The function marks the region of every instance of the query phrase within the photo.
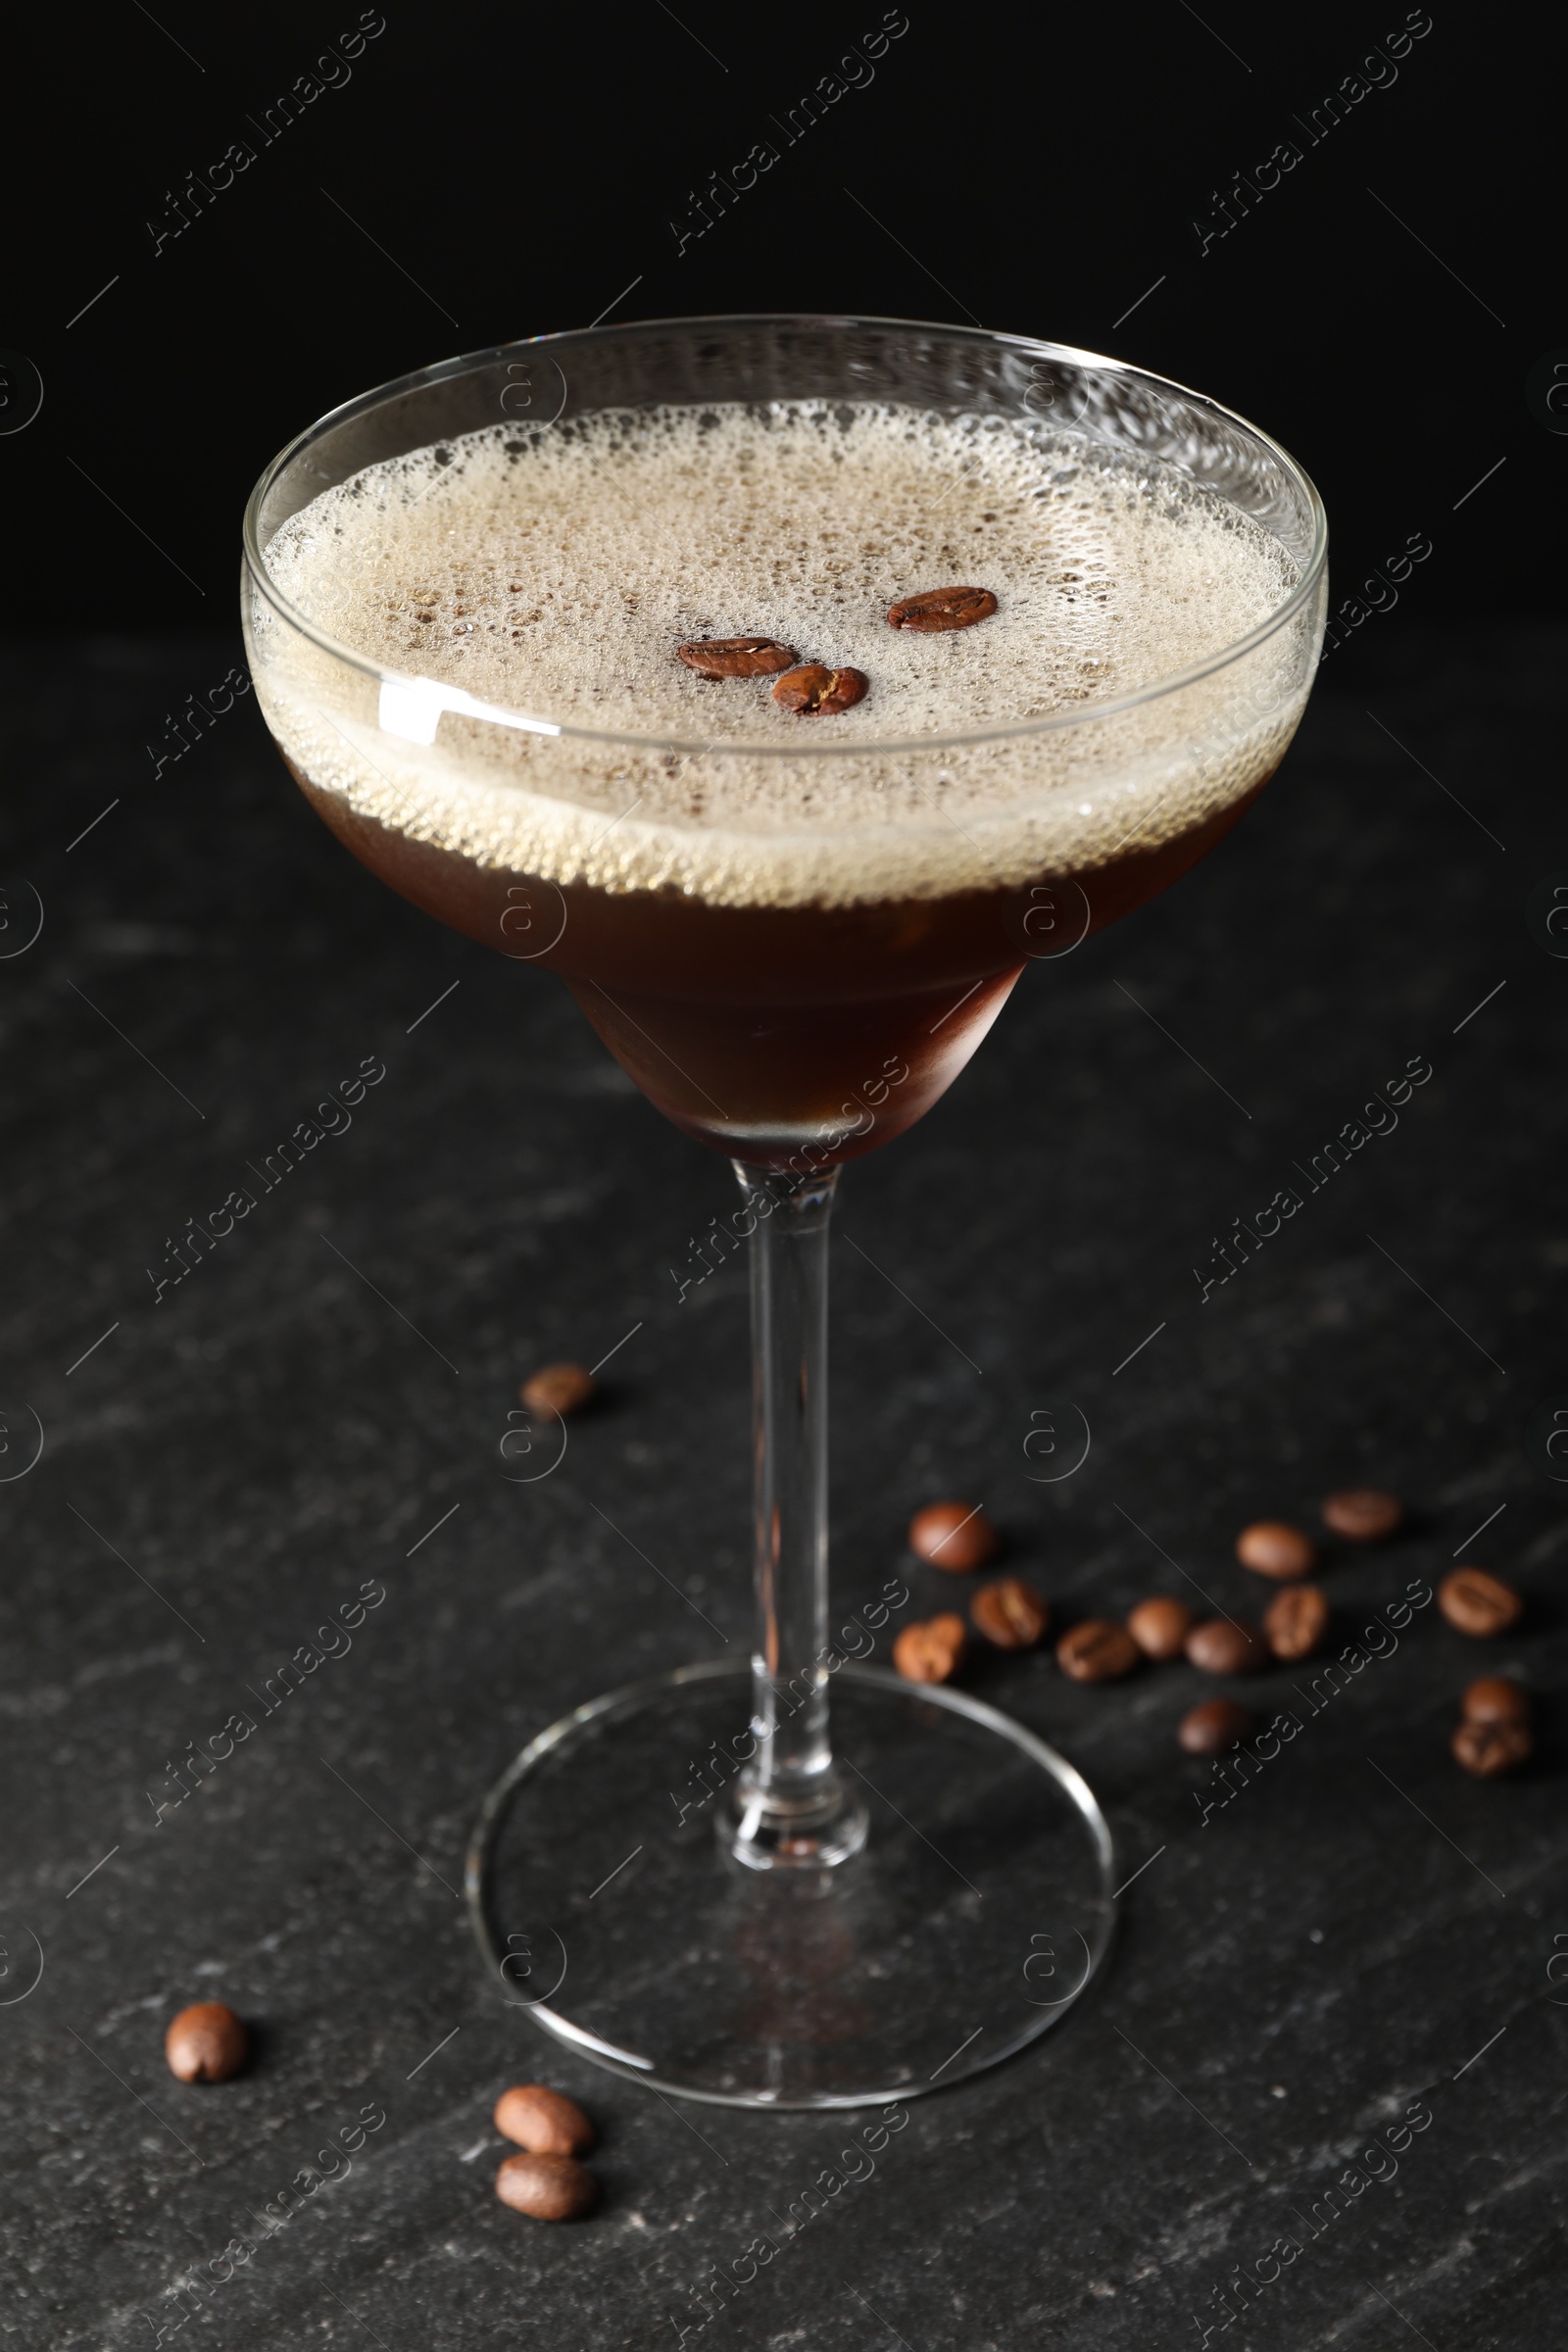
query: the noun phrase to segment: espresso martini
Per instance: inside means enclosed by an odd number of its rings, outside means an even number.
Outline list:
[[[313,646],[255,671],[267,717],[298,780],[336,834],[383,880],[450,926],[561,973],[605,1042],[657,1105],[692,1135],[759,1167],[844,1159],[899,1135],[938,1098],[975,1051],[1030,956],[1055,954],[1163,889],[1228,830],[1277,764],[1305,699],[1288,644],[1242,666],[1219,661],[1288,601],[1298,569],[1268,530],[1172,466],[1016,417],[946,416],[895,403],[786,402],[609,410],[531,431],[501,423],[372,466],[318,496],[276,530],[266,559],[276,588],[318,633],[387,672],[374,727],[312,680]],[[851,708],[801,709],[774,693],[789,662],[858,680]],[[889,612],[945,587],[971,591],[956,627],[894,626]],[[680,650],[740,637],[761,643],[752,674],[710,677]]]

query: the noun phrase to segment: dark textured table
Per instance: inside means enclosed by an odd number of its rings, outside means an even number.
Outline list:
[[[678,2345],[953,2348],[1226,2346],[1534,2351],[1559,2345],[1568,1940],[1560,1566],[1568,1491],[1551,1483],[1541,1419],[1562,1396],[1561,1034],[1568,971],[1529,931],[1530,891],[1568,860],[1559,795],[1561,640],[1541,629],[1420,635],[1400,615],[1334,654],[1283,777],[1209,863],[1125,927],[1028,976],[977,1062],[910,1139],[849,1171],[842,1219],[835,1268],[836,1584],[848,1601],[902,1568],[909,1508],[942,1492],[983,1496],[1063,1619],[1195,1581],[1232,1611],[1262,1598],[1230,1550],[1248,1517],[1310,1517],[1327,1488],[1375,1479],[1411,1499],[1407,1533],[1324,1568],[1351,1664],[1330,1700],[1281,1673],[1255,1689],[1302,1727],[1225,1805],[1172,1734],[1199,1682],[1186,1666],[1077,1689],[1045,1653],[977,1666],[970,1685],[1059,1743],[1100,1791],[1133,1882],[1104,1985],[1018,2063],[910,2106],[907,2127],[746,2283],[703,2291],[839,2155],[842,2122],[677,2106],[564,2057],[486,1984],[456,1889],[477,1797],[523,1740],[578,1698],[715,1646],[701,1620],[589,1504],[730,1635],[748,1622],[744,1271],[719,1274],[677,1310],[669,1269],[729,1197],[729,1173],[640,1102],[554,983],[442,933],[357,869],[289,788],[246,697],[180,755],[166,723],[237,659],[228,640],[13,645],[5,662],[9,798],[0,867],[40,894],[42,934],[0,965],[5,1085],[3,1618],[5,2203],[0,2339],[34,2352],[208,2342],[278,2352],[373,2340],[392,2352]],[[527,2224],[493,2199],[497,2090],[539,2073],[587,2101],[602,2124],[603,2212],[569,2230]],[[547,1357],[601,1356],[636,1325],[557,1478],[507,1485],[497,1446],[520,1374]],[[1514,1782],[1470,1782],[1446,1750],[1463,1682],[1512,1667],[1541,1694],[1539,1758]],[[1362,1630],[1458,1554],[1517,1578],[1529,1606],[1518,1633],[1482,1646],[1420,1607],[1396,1634]],[[227,2087],[182,2088],[161,2059],[167,2017],[203,1996],[229,1999],[257,2028],[255,2063]],[[385,1071],[287,1181],[261,1190],[268,1152],[366,1065]],[[1029,1484],[1031,1415],[1071,1404],[1094,1429],[1088,1462],[1056,1486]],[[1433,1073],[1314,1189],[1313,1156],[1414,1060]],[[175,1283],[182,1236],[247,1184],[259,1204]],[[338,1612],[352,1625],[300,1690],[265,1710],[278,1667]],[[187,1794],[180,1762],[239,1712],[258,1727]],[[1302,1206],[1245,1260],[1227,1239],[1285,1187]],[[918,1602],[952,1601],[952,1581],[907,1565]],[[5,941],[26,937],[33,901],[13,885]]]

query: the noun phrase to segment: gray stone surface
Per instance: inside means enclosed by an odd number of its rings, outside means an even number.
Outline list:
[[[4,1397],[12,1455],[40,1417],[43,1459],[0,1490],[4,2174],[0,2340],[37,2352],[172,2341],[179,2274],[209,2263],[364,2107],[385,2115],[346,2171],[183,2319],[181,2342],[280,2349],[375,2341],[395,2352],[713,2344],[1022,2352],[1199,2344],[1218,2287],[1293,2230],[1302,2249],[1215,2344],[1544,2350],[1559,2343],[1566,1953],[1561,1490],[1529,1447],[1531,1418],[1568,1387],[1562,1363],[1561,964],[1528,937],[1526,894],[1567,857],[1559,808],[1561,640],[1523,628],[1465,638],[1405,630],[1334,656],[1288,767],[1236,837],[1162,903],[1025,982],[972,1069],[913,1136],[849,1171],[841,1216],[930,1319],[842,1246],[835,1260],[836,1574],[847,1598],[900,1564],[906,1513],[936,1492],[982,1494],[1063,1618],[1196,1580],[1233,1611],[1261,1597],[1229,1549],[1246,1517],[1310,1515],[1328,1487],[1371,1478],[1411,1498],[1409,1533],[1325,1569],[1344,1640],[1459,1550],[1519,1580],[1530,1606],[1518,1635],[1483,1650],[1425,1610],[1226,1807],[1200,1820],[1208,1772],[1173,1747],[1198,1680],[1184,1667],[1084,1690],[1039,1655],[982,1666],[972,1684],[1057,1741],[1094,1781],[1137,1879],[1104,1988],[1019,2063],[913,2106],[876,2164],[705,2325],[697,2290],[838,2154],[834,2121],[682,2109],[556,2053],[484,1984],[455,1890],[475,1800],[522,1740],[573,1701],[711,1641],[588,1506],[590,1496],[731,1634],[746,1626],[745,1295],[738,1271],[672,1305],[687,1236],[728,1203],[728,1173],[631,1094],[557,985],[443,934],[348,861],[286,783],[248,700],[156,780],[144,745],[236,657],[227,640],[13,645],[4,657],[9,796],[0,866],[42,894],[43,934],[0,969],[4,1062]],[[491,2197],[497,2090],[539,2073],[585,2100],[602,2124],[603,2213],[570,2230],[530,2226]],[[497,1442],[520,1373],[552,1354],[599,1355],[641,1320],[561,1476],[526,1490],[498,1477]],[[158,1304],[148,1269],[366,1055],[386,1072],[332,1140]],[[1204,1305],[1193,1270],[1413,1055],[1435,1070],[1399,1115]],[[1541,1757],[1516,1783],[1472,1784],[1446,1754],[1457,1690],[1483,1666],[1517,1667],[1541,1693]],[[177,1808],[167,1773],[368,1580],[386,1594],[333,1658]],[[225,1997],[257,2026],[256,2063],[226,2087],[182,2088],[161,2062],[167,2017],[198,1997]],[[1091,1418],[1090,1460],[1057,1488],[1026,1483],[1029,1413],[1066,1398]],[[1378,2181],[1362,2153],[1416,2101],[1432,2119]],[[1353,2163],[1367,2184],[1313,2235],[1304,2217]]]

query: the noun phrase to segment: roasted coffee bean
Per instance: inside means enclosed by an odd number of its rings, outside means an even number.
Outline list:
[[[544,1417],[555,1415],[565,1417],[581,1409],[592,1398],[594,1388],[590,1374],[578,1363],[564,1361],[545,1366],[523,1383],[520,1392],[521,1402],[529,1412]]]
[[[1262,1631],[1269,1650],[1279,1659],[1291,1661],[1310,1656],[1320,1645],[1329,1624],[1329,1606],[1320,1587],[1305,1583],[1289,1587],[1277,1593],[1262,1616]]]
[[[1203,1672],[1226,1675],[1254,1671],[1264,1663],[1266,1654],[1262,1642],[1252,1629],[1226,1618],[1214,1618],[1196,1625],[1189,1635],[1185,1646],[1185,1654],[1190,1662]]]
[[[868,691],[868,681],[863,673],[853,667],[828,668],[818,664],[807,664],[788,670],[772,687],[772,699],[783,708],[800,715],[839,713],[858,703]]]
[[[1028,1648],[1037,1643],[1049,1626],[1049,1606],[1035,1590],[1017,1577],[1004,1577],[980,1589],[971,1599],[970,1616],[977,1630],[995,1645],[1009,1650]]]
[[[680,662],[707,678],[716,680],[775,675],[793,667],[800,662],[796,650],[768,637],[741,636],[692,641],[675,649]]]
[[[1073,1680],[1096,1683],[1124,1676],[1139,1662],[1139,1647],[1125,1628],[1108,1621],[1087,1619],[1070,1629],[1058,1642],[1055,1652],[1059,1667]]]
[[[1529,1692],[1517,1682],[1502,1676],[1478,1679],[1466,1688],[1461,1697],[1461,1713],[1465,1720],[1477,1723],[1502,1723],[1529,1726],[1533,1715],[1533,1703]]]
[[[1202,1756],[1218,1755],[1250,1736],[1254,1728],[1254,1719],[1248,1710],[1230,1699],[1219,1698],[1198,1704],[1181,1719],[1177,1734],[1179,1743],[1188,1753]]]
[[[248,2055],[249,2041],[246,2026],[228,2005],[216,2002],[204,2002],[186,2007],[170,2023],[165,2039],[166,2060],[172,2072],[183,2082],[223,2082],[238,2072]]]
[[[943,1611],[928,1621],[914,1623],[905,1628],[894,1643],[893,1657],[896,1672],[914,1683],[935,1684],[949,1681],[961,1662],[968,1642],[963,1621],[956,1613]]]
[[[1127,1629],[1141,1651],[1152,1659],[1163,1661],[1181,1657],[1187,1637],[1194,1623],[1194,1612],[1187,1604],[1173,1596],[1158,1595],[1137,1604],[1127,1618]]]
[[[570,2221],[588,2212],[598,2200],[599,2184],[591,2171],[568,2155],[519,2152],[505,2159],[498,2170],[495,2185],[498,2197],[514,2210],[545,2222]]]
[[[1464,1720],[1456,1728],[1450,1738],[1451,1752],[1466,1771],[1476,1777],[1494,1777],[1514,1770],[1529,1758],[1535,1742],[1528,1723]]]
[[[896,629],[932,633],[963,629],[997,612],[998,599],[989,590],[968,586],[953,586],[920,593],[898,602],[887,612],[888,624]]]
[[[1348,1541],[1365,1543],[1378,1541],[1394,1533],[1404,1520],[1403,1506],[1397,1497],[1385,1491],[1367,1488],[1335,1492],[1327,1497],[1320,1508],[1323,1521],[1335,1534]]]
[[[1442,1614],[1454,1629],[1475,1638],[1491,1638],[1506,1630],[1518,1621],[1524,1606],[1521,1595],[1503,1581],[1479,1568],[1463,1566],[1447,1574],[1439,1586],[1438,1600]]]
[[[505,2090],[498,2101],[493,2116],[496,2130],[532,2154],[580,2157],[593,2147],[595,2131],[585,2112],[570,2099],[541,2084],[522,2084]]]
[[[928,1563],[959,1574],[976,1570],[994,1557],[999,1547],[998,1534],[982,1508],[959,1501],[943,1501],[926,1506],[911,1518],[906,1536],[911,1550]]]
[[[1236,1555],[1247,1568],[1278,1582],[1306,1576],[1315,1562],[1315,1546],[1303,1532],[1288,1523],[1263,1521],[1248,1526],[1237,1539]]]

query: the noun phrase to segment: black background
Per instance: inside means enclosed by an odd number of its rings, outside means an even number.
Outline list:
[[[1325,1565],[1338,1636],[1464,1555],[1514,1579],[1528,1613],[1506,1642],[1469,1643],[1430,1609],[1233,1807],[1199,1826],[1208,1769],[1177,1754],[1174,1724],[1209,1686],[1184,1665],[1083,1690],[1042,1655],[980,1660],[970,1682],[1083,1766],[1136,1877],[1103,1986],[1031,2055],[913,2107],[888,2159],[686,2352],[1150,2352],[1200,2341],[1192,2316],[1416,2099],[1435,2119],[1408,2158],[1221,2336],[1222,2352],[1559,2352],[1568,1927],[1566,1490],[1540,1456],[1540,1415],[1565,1399],[1561,961],[1526,918],[1533,893],[1568,873],[1559,548],[1567,444],[1526,405],[1526,373],[1568,341],[1549,244],[1558,58],[1524,22],[1441,12],[1398,68],[1205,258],[1190,226],[1234,169],[1250,170],[1403,14],[927,12],[741,204],[677,260],[667,225],[879,17],[636,10],[403,16],[157,260],[144,225],[356,17],[160,6],[32,20],[14,56],[7,305],[0,339],[42,370],[43,411],[0,445],[10,634],[0,648],[0,868],[39,894],[43,932],[0,968],[0,1396],[38,1413],[44,1456],[0,1493],[1,2342],[24,2352],[131,2352],[178,2315],[171,2295],[368,2100],[388,2113],[366,2157],[169,2341],[258,2351],[507,2352],[676,2345],[698,2291],[843,2145],[823,2120],[684,2111],[555,2052],[498,2003],[453,1893],[477,1798],[527,1737],[589,1693],[712,1646],[691,1610],[746,1640],[745,1274],[731,1268],[677,1309],[668,1271],[728,1198],[728,1176],[623,1082],[558,987],[429,924],[349,860],[288,785],[249,698],[158,777],[144,746],[237,659],[238,513],[260,466],[300,426],[372,382],[465,347],[612,315],[800,306],[963,318],[1108,350],[1195,383],[1275,430],[1319,479],[1335,530],[1335,604],[1416,530],[1434,553],[1327,661],[1285,771],[1229,842],[1137,919],[1028,974],[978,1059],[911,1136],[848,1172],[834,1264],[834,1579],[847,1605],[905,1571],[923,1614],[954,1598],[902,1545],[908,1511],[939,1493],[981,1495],[1063,1622],[1197,1579],[1229,1611],[1259,1607],[1232,1541],[1261,1511],[1310,1521],[1326,1488],[1373,1478],[1412,1504],[1394,1545]],[[595,2112],[605,2211],[581,2230],[527,2226],[491,2196],[498,2089],[544,2073]],[[353,1126],[159,1307],[146,1271],[342,1073],[374,1053],[388,1072]],[[160,1827],[148,1791],[366,1578],[388,1592],[354,1646]],[[1400,1119],[1204,1306],[1192,1269],[1414,1054],[1435,1068]],[[591,1360],[640,1321],[560,1478],[520,1491],[497,1473],[497,1438],[525,1370],[560,1353]],[[1539,1756],[1515,1781],[1470,1783],[1447,1753],[1459,1689],[1481,1669],[1519,1672],[1538,1696]],[[230,1999],[257,2034],[255,2064],[221,2090],[175,2085],[161,2055],[167,2018],[196,1997]],[[1034,1409],[1067,1397],[1096,1430],[1081,1475],[1033,1488],[1020,1446]]]
[[[760,140],[883,11],[682,10],[686,29],[656,0],[610,8],[392,10],[350,72],[267,147],[252,126],[360,11],[160,8],[158,24],[129,0],[76,24],[35,12],[16,71],[5,344],[32,359],[46,385],[43,413],[0,457],[12,544],[2,588],[11,619],[177,626],[228,618],[240,509],[263,464],[297,430],[351,394],[450,353],[595,320],[742,310],[844,310],[980,322],[1111,353],[1195,384],[1272,429],[1317,478],[1334,522],[1341,590],[1421,529],[1443,557],[1418,593],[1447,613],[1560,608],[1563,568],[1541,503],[1559,499],[1567,457],[1526,411],[1527,370],[1567,336],[1544,166],[1559,134],[1560,38],[1478,7],[1446,12],[1315,147],[1297,122],[1407,20],[1405,10],[1136,10],[916,9],[873,71],[679,257],[669,221],[687,222],[690,193]],[[1192,223],[1214,219],[1213,194],[1290,138],[1303,160],[1203,255]],[[257,160],[155,255],[172,195],[242,138]],[[1502,457],[1502,473],[1458,510],[1454,504]]]

